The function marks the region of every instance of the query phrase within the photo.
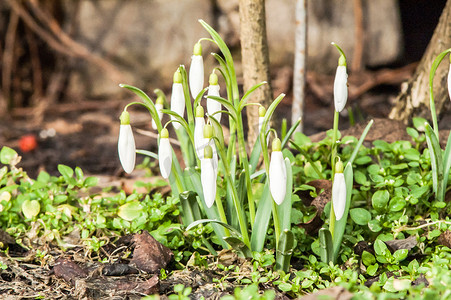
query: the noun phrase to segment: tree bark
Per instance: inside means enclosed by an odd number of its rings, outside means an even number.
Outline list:
[[[429,74],[433,62],[437,55],[451,46],[451,0],[448,0],[440,18],[437,26],[426,50],[412,78],[407,82],[402,85],[400,93],[396,99],[395,104],[390,113],[389,118],[401,120],[406,124],[414,116],[424,117],[431,120],[429,106]],[[449,67],[449,61],[446,56],[437,70],[434,80],[434,97],[437,114],[440,115],[449,98],[447,88],[447,78]]]
[[[244,83],[244,89],[245,91],[254,85],[263,81],[269,82],[254,92],[248,102],[260,103],[268,108],[272,98],[272,91],[270,83],[269,66],[269,58],[266,29],[265,10],[265,0],[240,0],[239,3],[241,48]],[[256,140],[258,133],[258,106],[247,106],[247,110],[248,125],[249,129],[248,134],[248,141],[251,148]]]

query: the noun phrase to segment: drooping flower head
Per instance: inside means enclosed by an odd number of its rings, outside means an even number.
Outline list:
[[[212,155],[213,165],[215,172],[217,172],[218,164],[218,156],[216,147],[215,143],[213,139],[213,128],[210,124],[206,124],[204,127],[204,131],[203,132],[206,145],[208,145],[211,147],[212,151]]]
[[[185,108],[185,100],[183,90],[182,80],[182,76],[179,70],[178,70],[174,73],[173,80],[172,90],[171,101],[171,110],[175,112],[181,116],[183,119]],[[177,122],[173,122],[173,125],[175,129],[179,129],[182,125]],[[171,120],[175,120],[175,117],[171,116]]]
[[[217,101],[213,99],[207,98],[207,111],[209,115],[212,115],[219,123],[221,120],[221,104]],[[209,81],[208,96],[213,96],[220,97],[220,92],[219,94],[220,87],[218,83],[218,76],[213,72],[210,74]]]
[[[332,189],[332,200],[333,208],[336,220],[340,220],[343,216],[345,210],[346,204],[346,187],[345,178],[343,172],[343,164],[340,159],[336,164],[334,177]]]
[[[160,120],[161,121],[163,114],[162,109],[163,111],[164,105],[164,101],[163,96],[158,96],[156,100],[155,107],[157,111],[158,115],[158,116]],[[154,119],[152,119],[152,127],[155,131],[157,129],[157,125]]]
[[[196,99],[197,95],[202,91],[204,83],[204,69],[202,53],[202,47],[199,42],[194,45],[193,55],[191,59],[191,63],[189,73],[189,85],[191,94],[194,99]]]
[[[170,144],[169,137],[168,129],[164,128],[161,131],[160,136],[158,152],[159,164],[160,172],[163,178],[167,179],[170,176],[172,164],[172,148]]]
[[[132,129],[130,123],[130,117],[128,112],[125,109],[120,116],[120,129],[118,141],[118,152],[120,161],[123,168],[126,173],[130,173],[134,170],[136,155],[136,149],[135,142]]]
[[[272,150],[270,163],[269,170],[269,179],[270,191],[273,198],[275,202],[279,205],[283,203],[286,193],[287,176],[285,164],[282,152],[281,151],[281,142],[279,138],[274,138],[272,145]]]
[[[334,43],[331,43],[337,48],[341,55],[340,55],[336,72],[334,83],[334,103],[336,112],[341,112],[344,108],[346,104],[348,96],[347,77],[348,77],[346,69],[346,58],[343,52],[339,46]]]
[[[203,107],[199,105],[196,108],[195,127],[194,132],[194,136],[195,150],[197,155],[199,159],[203,159],[204,152],[204,148],[205,146],[208,142],[209,141],[204,138],[204,125],[205,127],[204,111]]]
[[[204,157],[201,161],[201,180],[204,197],[205,202],[208,208],[212,206],[215,200],[216,192],[216,181],[217,173],[214,167],[213,155],[213,151],[210,145],[207,145],[204,149]]]

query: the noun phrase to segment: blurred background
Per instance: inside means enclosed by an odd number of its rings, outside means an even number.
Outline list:
[[[88,173],[117,175],[121,173],[116,147],[119,125],[118,118],[123,107],[136,98],[117,84],[125,83],[139,87],[155,99],[154,88],[160,88],[169,96],[174,72],[180,64],[189,65],[193,44],[208,34],[197,21],[203,19],[219,32],[231,49],[235,59],[239,82],[242,82],[238,4],[238,0],[42,0],[7,0],[0,2],[0,63],[1,77],[0,100],[0,146],[6,145],[17,149],[23,157],[22,167],[32,175],[43,169],[55,174],[58,163],[81,167]],[[333,81],[338,55],[331,42],[337,42],[347,54],[349,74],[349,106],[356,122],[376,117],[383,118],[387,117],[402,83],[412,75],[430,40],[446,2],[445,0],[378,0],[308,0],[306,97],[304,107],[304,133],[308,135],[332,128],[333,104]],[[281,93],[287,94],[277,114],[279,118],[291,118],[292,89],[296,22],[294,0],[266,0],[266,20],[272,84],[275,96]],[[132,113],[133,127],[150,131],[150,118],[145,111],[138,109]],[[209,53],[219,51],[203,42],[205,71],[208,75],[217,64]],[[155,138],[136,134],[137,147],[155,150]],[[351,123],[344,121],[343,128]],[[344,112],[344,120],[349,116]]]

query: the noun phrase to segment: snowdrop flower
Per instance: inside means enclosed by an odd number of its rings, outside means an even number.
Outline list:
[[[348,76],[346,70],[346,58],[342,54],[339,59],[339,64],[337,68],[334,83],[334,103],[336,112],[341,112],[344,108],[346,104],[348,96],[347,83],[347,78]]]
[[[189,72],[189,85],[192,97],[195,99],[200,92],[202,91],[204,83],[204,69],[201,44],[199,42],[195,44],[192,58],[191,59],[191,64]]]
[[[164,107],[164,102],[163,97],[157,97],[155,105],[156,111],[157,109],[158,116],[161,122],[161,120],[163,115],[162,110]],[[157,130],[157,126],[156,123],[154,119],[152,119],[152,128],[155,130]]]
[[[174,73],[173,82],[171,100],[171,110],[175,112],[181,116],[183,119],[185,108],[185,102],[182,81],[182,76],[179,70],[178,70]],[[177,122],[173,122],[173,125],[175,129],[179,129],[181,126],[181,124]],[[175,117],[171,116],[171,120],[175,120]]]
[[[207,98],[207,110],[208,114],[213,116],[219,123],[221,119],[221,113],[218,111],[221,111],[221,104],[217,101],[216,100]],[[209,79],[208,97],[209,96],[215,96],[220,97],[220,92],[219,94],[220,87],[218,83],[218,77],[215,73],[211,73]]]
[[[213,127],[209,124],[208,124],[204,126],[204,137],[206,145],[210,146],[212,150],[213,167],[214,167],[215,172],[217,172],[218,164],[218,158],[217,151],[214,140],[213,139]]]
[[[212,206],[215,200],[216,192],[216,179],[217,175],[216,171],[214,167],[213,154],[212,146],[208,145],[204,149],[204,157],[201,161],[201,180],[204,197],[205,202],[208,208]]]
[[[340,160],[336,164],[336,171],[333,182],[332,191],[332,200],[333,208],[336,220],[340,220],[343,216],[345,210],[346,202],[346,185],[344,176],[343,171],[343,164]]]
[[[448,86],[448,91],[450,99],[451,99],[451,55],[450,57],[450,66],[447,80]]]
[[[119,135],[118,142],[118,152],[120,161],[123,168],[126,173],[130,173],[134,170],[136,154],[136,149],[135,142],[132,129],[130,123],[130,117],[128,112],[125,109],[120,116],[120,122],[121,122]]]
[[[272,144],[272,148],[271,159],[269,167],[269,177],[270,191],[273,198],[275,202],[280,206],[284,200],[286,193],[286,187],[287,177],[285,164],[282,152],[281,151],[281,142],[279,138],[275,138]]]
[[[204,138],[204,125],[205,127],[204,111],[203,107],[199,105],[196,108],[195,126],[194,133],[194,140],[196,153],[199,159],[202,160],[204,155],[204,148],[208,142],[209,141]]]
[[[163,178],[167,179],[169,176],[171,172],[172,162],[172,148],[169,141],[169,137],[168,130],[164,127],[161,131],[158,151],[159,163],[160,172]]]

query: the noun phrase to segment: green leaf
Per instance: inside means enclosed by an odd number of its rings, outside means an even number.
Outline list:
[[[372,197],[372,204],[373,208],[379,211],[381,211],[385,210],[389,200],[389,192],[386,190],[379,190],[375,192]]]
[[[369,229],[373,232],[379,232],[382,228],[379,220],[375,219],[373,219],[369,221],[368,224]]]
[[[139,202],[135,201],[131,202],[129,202],[119,207],[118,214],[118,216],[127,221],[132,221],[140,216],[140,215],[143,211],[143,207]]]
[[[424,126],[427,121],[425,118],[417,117],[413,117],[412,120],[413,124],[415,128],[416,129],[420,132],[424,132],[425,130],[425,126]]]
[[[212,219],[201,219],[196,221],[195,221],[188,225],[186,229],[186,231],[188,231],[192,229],[192,228],[201,224],[208,223],[215,223],[220,225],[226,228],[232,232],[235,236],[241,238],[241,234],[238,230],[231,226],[218,220]]]
[[[393,256],[396,260],[398,262],[402,261],[407,258],[408,254],[408,249],[397,249],[393,254]]]
[[[367,274],[371,276],[374,276],[376,273],[378,269],[379,265],[376,263],[367,267]]]
[[[245,243],[243,241],[241,237],[235,237],[231,236],[229,237],[225,237],[224,239],[234,250],[238,252],[239,255],[247,258],[251,258],[252,257],[252,253]]]
[[[291,257],[295,244],[295,240],[294,235],[289,229],[284,229],[281,234],[279,239],[279,243],[277,248],[276,259],[276,270],[282,270],[285,272],[289,271]]]
[[[201,215],[196,197],[198,195],[194,192],[190,191],[184,191],[179,194],[180,204],[182,207],[182,217],[184,225],[193,223],[196,220],[200,219]]]
[[[450,133],[447,142],[444,154],[443,155],[443,171],[444,177],[442,183],[442,189],[441,189],[443,194],[442,196],[443,198],[441,199],[445,199],[445,196],[447,188],[448,178],[448,174],[450,173],[451,165],[451,131]]]
[[[271,216],[271,212],[272,198],[270,194],[269,188],[268,181],[266,181],[261,199],[259,200],[255,219],[251,236],[251,250],[259,252],[263,251],[263,247],[266,239],[266,234],[268,229],[269,221]]]
[[[280,222],[280,227],[281,231],[287,230],[291,230],[291,217],[290,219],[292,208],[292,200],[293,178],[292,172],[291,161],[286,157],[284,160],[286,171],[287,178],[286,187],[286,194],[284,199],[282,203],[278,208],[278,213]],[[269,210],[272,208],[268,207],[267,209]]]
[[[375,259],[374,255],[367,251],[363,251],[362,256],[362,261],[365,266],[369,266],[374,264],[376,263],[376,259]]]
[[[405,207],[407,203],[404,198],[399,197],[395,197],[390,200],[389,209],[392,212],[396,212],[400,211]]]
[[[443,177],[443,160],[442,151],[438,140],[436,135],[434,131],[429,124],[425,124],[426,133],[426,139],[430,155],[431,161],[432,172],[433,186],[433,190],[436,196],[439,201],[444,201],[444,194],[442,190],[443,184],[442,185]]]
[[[320,253],[321,261],[327,264],[330,262],[333,262],[334,251],[334,247],[331,234],[329,230],[325,228],[321,228],[319,231],[319,235]]]
[[[356,224],[361,225],[367,225],[368,223],[371,219],[371,213],[367,210],[363,208],[354,208],[350,210],[350,214],[351,218]]]
[[[27,219],[30,219],[35,217],[39,214],[40,210],[40,203],[36,200],[32,200],[26,199],[22,204],[22,211],[24,215]]]
[[[0,152],[0,161],[1,163],[7,165],[12,164],[16,165],[15,161],[17,161],[18,157],[19,157],[16,151],[13,149],[6,146],[3,146]]]
[[[386,244],[381,240],[379,239],[377,239],[374,244],[374,248],[376,255],[380,256],[384,256],[387,254],[387,250],[389,254],[389,251]]]
[[[362,145],[365,138],[374,122],[374,120],[371,120],[367,125],[362,133],[362,134],[350,158],[347,162],[348,165],[348,163],[352,164],[358,153],[361,146]]]
[[[343,173],[345,178],[346,188],[346,204],[343,216],[340,220],[336,221],[334,229],[333,241],[334,249],[333,259],[335,262],[338,257],[339,252],[342,241],[343,236],[347,223],[351,200],[353,185],[353,169],[352,165],[351,160],[346,164],[346,166]],[[372,121],[367,127],[368,129],[371,123],[372,125]]]

